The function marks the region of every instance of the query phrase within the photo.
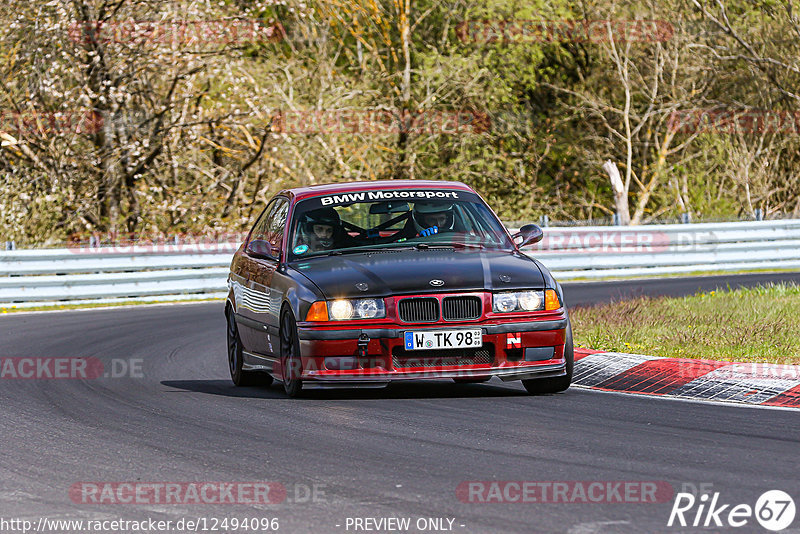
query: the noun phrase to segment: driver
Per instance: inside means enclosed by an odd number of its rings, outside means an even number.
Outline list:
[[[328,207],[310,211],[306,213],[301,217],[300,224],[300,229],[302,236],[302,241],[309,246],[310,251],[315,251],[330,250],[336,248],[336,243],[340,240],[342,233],[342,227],[340,218],[335,209]]]
[[[452,203],[437,201],[423,201],[415,203],[412,213],[412,219],[416,232],[416,236],[427,236],[446,231],[452,231],[454,227],[454,211]]]

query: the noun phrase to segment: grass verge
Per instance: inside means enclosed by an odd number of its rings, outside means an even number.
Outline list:
[[[679,278],[707,276],[725,276],[749,274],[771,274],[794,273],[797,269],[742,269],[733,271],[725,270],[704,270],[673,273],[630,275],[616,275],[600,277],[583,277],[565,278],[556,274],[558,280],[565,283],[578,282],[593,282],[656,279]]]
[[[76,303],[60,305],[33,306],[29,307],[5,306],[0,306],[0,314],[7,314],[36,311],[56,311],[82,309],[103,308],[129,306],[151,305],[180,304],[216,301],[222,302],[223,299],[216,298],[202,299],[181,299],[177,298],[174,300],[168,300],[126,301],[98,303]]]
[[[771,284],[759,287],[713,291],[680,298],[642,298],[583,308],[574,308],[570,311],[576,346],[618,352],[645,354],[660,356],[750,362],[800,364],[800,286],[793,284]]]

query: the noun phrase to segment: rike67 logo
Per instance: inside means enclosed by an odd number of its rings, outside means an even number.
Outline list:
[[[718,527],[728,526],[736,528],[751,524],[753,518],[765,529],[776,532],[781,531],[789,527],[794,520],[796,511],[795,503],[790,495],[780,490],[771,490],[762,494],[757,500],[753,508],[748,504],[739,504],[733,505],[721,502],[719,491],[712,494],[704,493],[697,498],[691,493],[677,493],[668,521],[667,526]]]

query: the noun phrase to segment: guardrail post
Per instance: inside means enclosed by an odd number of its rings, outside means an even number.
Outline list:
[[[613,215],[613,219],[612,223],[614,226],[618,226],[621,225],[621,221],[620,216],[618,213],[614,213]]]
[[[681,213],[680,219],[682,224],[687,224],[691,223],[691,217],[689,213],[685,213]]]
[[[760,208],[756,208],[754,211],[754,216],[756,221],[762,221],[763,219],[763,210]]]
[[[13,241],[7,241],[5,244],[5,250],[15,250],[15,242]]]
[[[549,219],[548,215],[545,214],[541,216],[540,221],[540,226],[543,227],[548,227],[549,225]]]

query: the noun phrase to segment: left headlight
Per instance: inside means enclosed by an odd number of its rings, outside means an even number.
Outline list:
[[[493,294],[493,311],[502,313],[549,310],[553,310],[558,309],[561,305],[556,292],[552,289],[545,290],[534,290],[511,292],[503,292]]]
[[[328,308],[330,319],[335,320],[370,319],[384,318],[386,315],[383,299],[341,299],[328,302]]]

